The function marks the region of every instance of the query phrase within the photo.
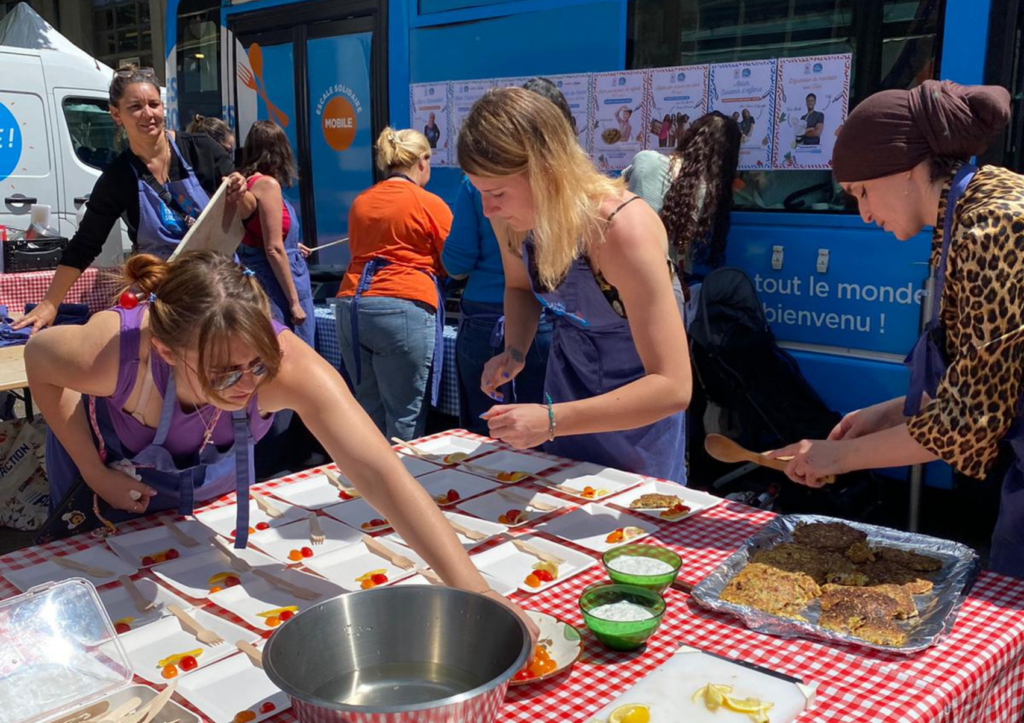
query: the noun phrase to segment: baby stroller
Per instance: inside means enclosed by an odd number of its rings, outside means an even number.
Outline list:
[[[750,277],[737,268],[720,268],[708,274],[701,286],[694,316],[688,330],[694,374],[694,399],[690,408],[690,483],[708,482],[713,493],[787,513],[815,513],[862,521],[878,503],[877,482],[871,473],[842,474],[835,484],[817,490],[793,483],[781,473],[752,465],[739,466],[722,464],[707,456],[703,446],[705,434],[719,433],[752,450],[762,451],[781,447],[802,439],[825,439],[840,419],[809,385],[792,356],[777,345]]]

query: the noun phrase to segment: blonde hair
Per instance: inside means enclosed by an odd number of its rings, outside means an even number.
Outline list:
[[[422,159],[430,157],[431,149],[426,137],[418,131],[411,129],[395,130],[387,126],[378,137],[376,145],[376,163],[379,169],[384,172],[398,171],[409,169]]]
[[[130,257],[122,270],[123,287],[139,294],[145,299],[155,293],[155,299],[149,303],[149,322],[153,336],[173,351],[181,353],[195,348],[198,352],[199,383],[206,397],[228,404],[221,395],[211,387],[209,379],[212,370],[226,361],[231,337],[238,337],[257,354],[268,369],[260,384],[272,380],[281,368],[282,352],[272,325],[268,299],[256,278],[248,275],[228,257],[206,250],[184,253],[174,261],[166,262],[152,255],[141,254]]]
[[[555,104],[538,94],[518,88],[490,90],[475,103],[460,131],[458,142],[458,163],[464,172],[487,178],[500,178],[525,173],[531,189],[535,213],[532,233],[540,282],[548,289],[558,287],[574,259],[603,240],[605,220],[600,216],[600,207],[607,198],[619,196],[624,189],[624,181],[609,178],[597,171],[577,141],[568,123]],[[503,222],[492,223],[497,236],[518,255],[525,234],[515,232]]]

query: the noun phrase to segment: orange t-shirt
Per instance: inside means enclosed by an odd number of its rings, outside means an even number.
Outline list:
[[[451,210],[441,198],[402,178],[395,178],[378,183],[358,196],[351,207],[349,215],[349,244],[352,257],[338,293],[339,297],[354,296],[365,263],[378,256],[392,262],[375,273],[370,287],[362,296],[399,298],[423,302],[437,308],[437,290],[430,278],[419,269],[431,272],[435,277],[444,273],[440,259],[444,241],[448,236],[453,218]]]

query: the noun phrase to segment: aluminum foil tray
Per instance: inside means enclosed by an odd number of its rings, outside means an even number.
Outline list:
[[[783,637],[800,637],[855,645],[903,654],[916,653],[936,644],[951,630],[961,606],[980,569],[979,557],[974,550],[960,543],[923,535],[817,515],[792,515],[777,517],[693,589],[692,595],[702,607],[739,617],[751,630]],[[867,534],[869,543],[901,548],[933,556],[943,560],[943,568],[930,578],[934,583],[934,590],[927,595],[913,596],[920,616],[908,621],[896,621],[909,632],[905,644],[899,647],[881,645],[819,627],[816,622],[820,613],[819,601],[813,601],[802,615],[810,622],[803,622],[769,614],[756,609],[721,601],[720,594],[730,580],[745,567],[752,553],[792,540],[792,532],[800,523],[842,522]]]

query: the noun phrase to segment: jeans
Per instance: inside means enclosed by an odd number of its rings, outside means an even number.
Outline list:
[[[354,350],[350,319],[352,302],[351,297],[338,299],[336,313],[338,336],[345,365],[352,376],[356,399],[384,435],[405,440],[415,439],[424,435],[429,402],[429,381],[435,342],[435,311],[427,305],[409,300],[386,297],[362,297],[359,302],[358,325],[360,348]],[[361,379],[354,379],[356,352],[360,355]]]
[[[501,403],[544,403],[543,389],[548,353],[551,341],[552,325],[545,315],[541,316],[534,341],[526,355],[524,368],[515,379],[515,396],[513,400],[511,384],[504,385],[500,390],[505,396],[505,402],[497,402],[486,395],[480,388],[484,366],[491,358],[504,351],[504,339],[497,339],[498,346],[492,346],[492,335],[497,317],[503,313],[502,304],[481,303],[463,299],[461,303],[463,317],[456,344],[456,357],[458,370],[460,403],[460,425],[469,431],[489,436],[488,424],[479,416],[495,405]]]

